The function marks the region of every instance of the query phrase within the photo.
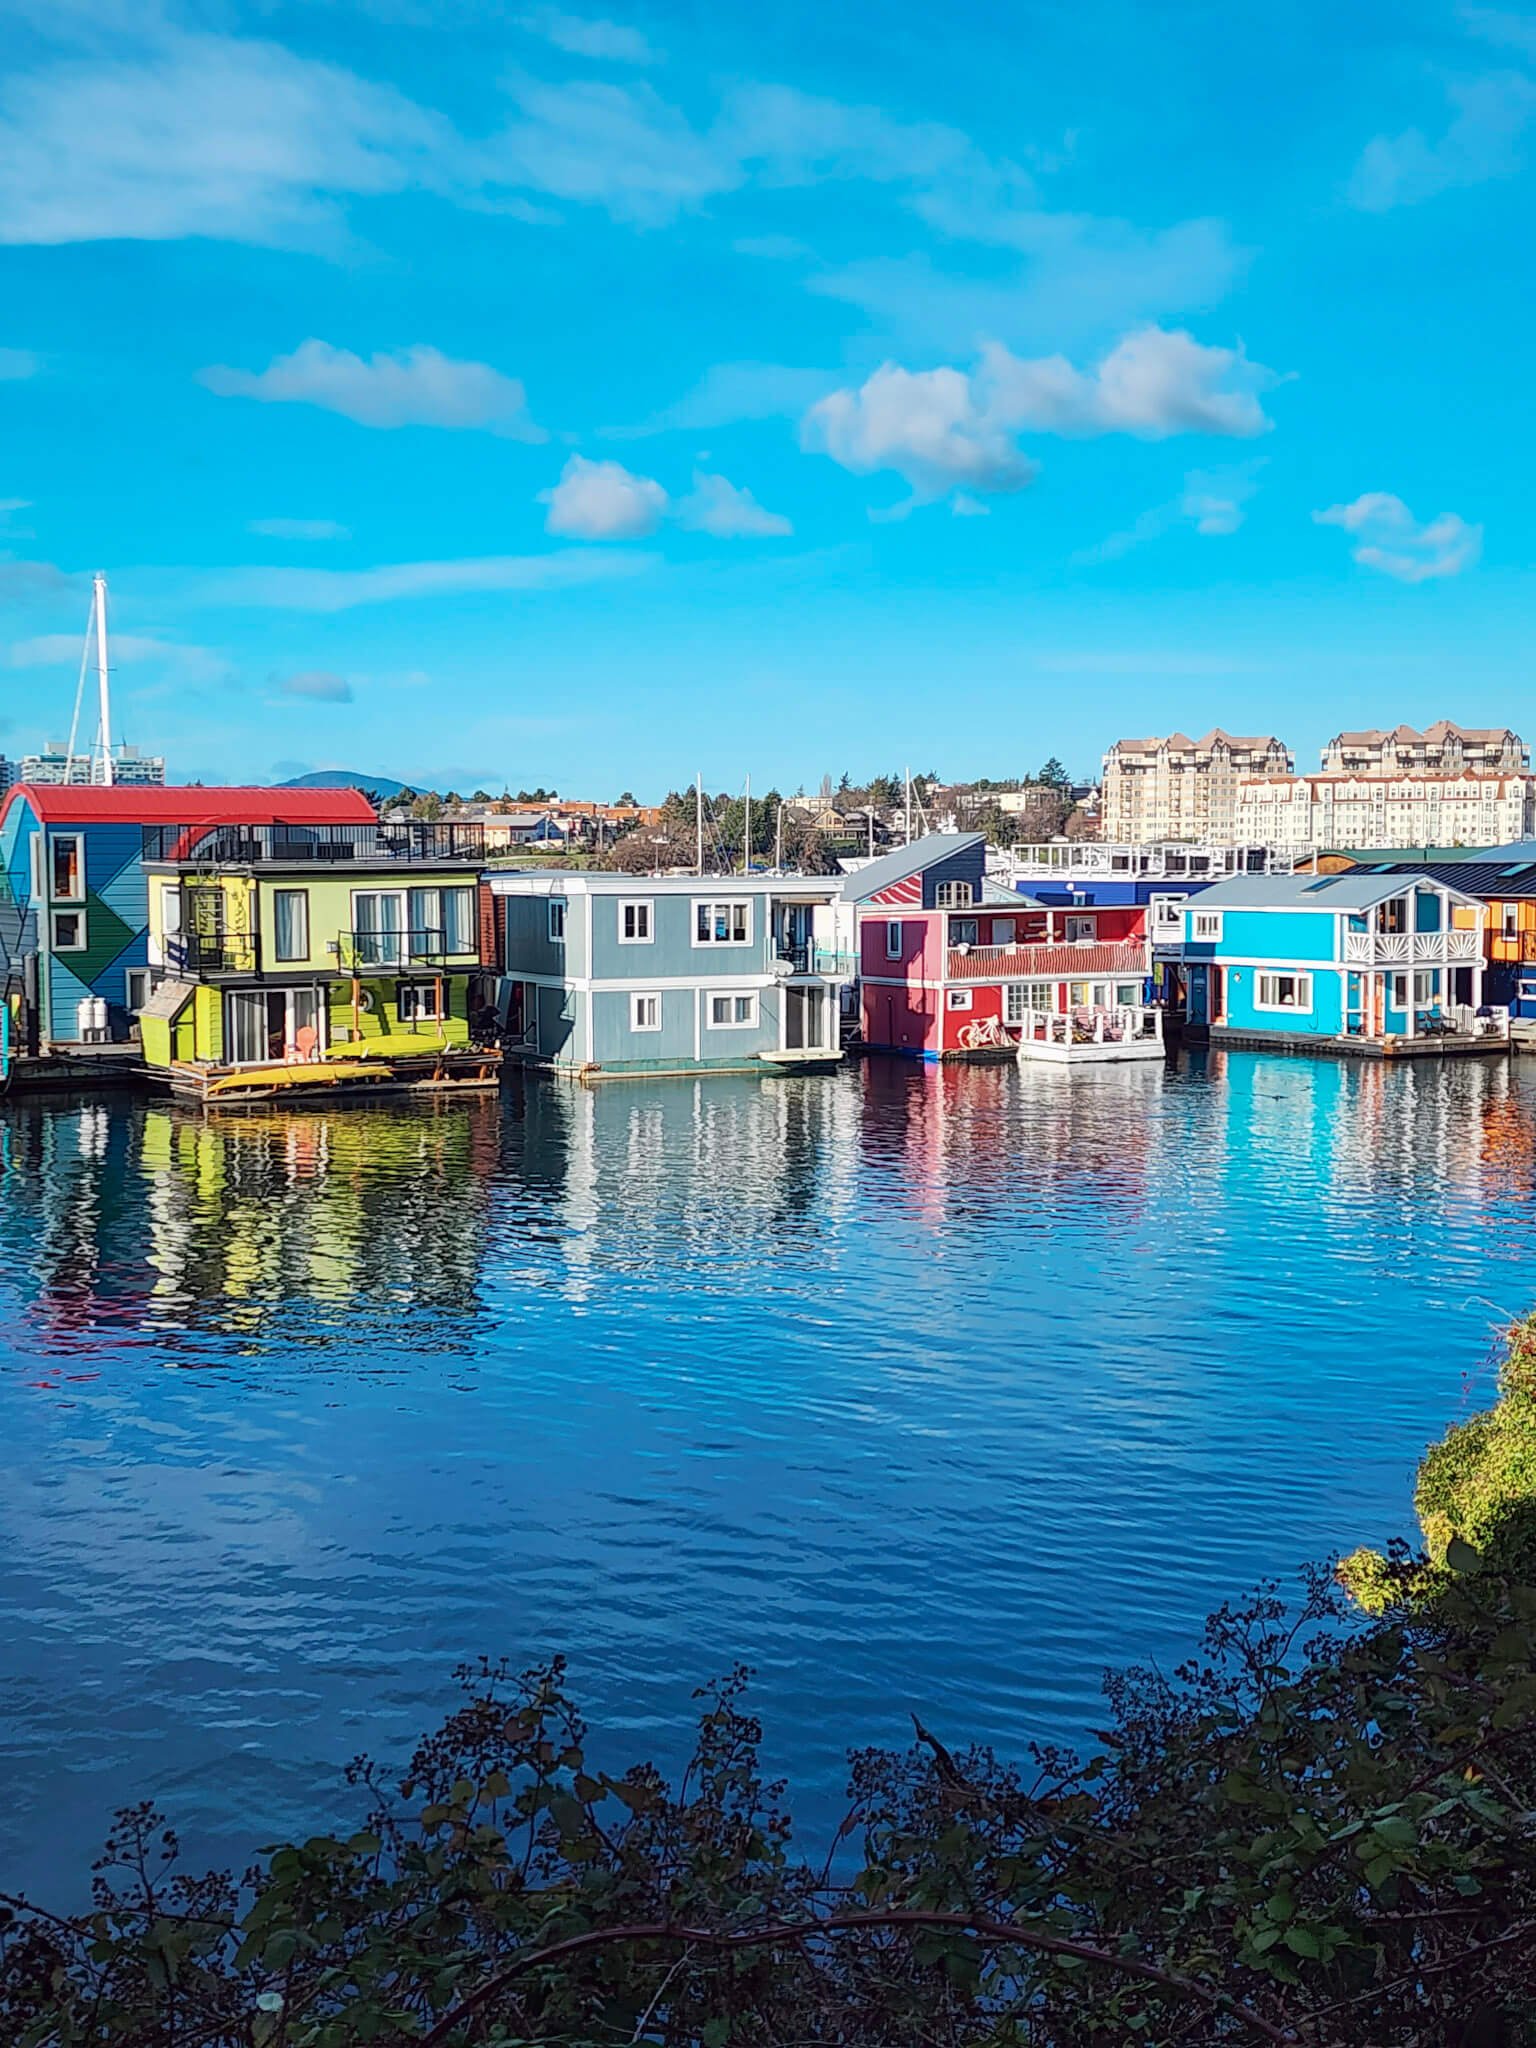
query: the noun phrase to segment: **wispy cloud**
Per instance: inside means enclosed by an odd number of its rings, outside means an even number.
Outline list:
[[[1455,112],[1440,134],[1432,136],[1415,127],[1394,135],[1378,135],[1366,146],[1350,180],[1347,194],[1354,206],[1373,213],[1421,202],[1448,190],[1510,176],[1524,165],[1526,136],[1536,121],[1536,79],[1510,69],[1450,82],[1446,93]]]
[[[658,56],[639,29],[608,20],[575,15],[551,5],[534,8],[519,17],[519,25],[569,54],[597,61],[642,65],[658,62]]]
[[[836,372],[750,361],[715,364],[688,394],[634,427],[606,429],[605,438],[632,438],[671,430],[706,431],[722,425],[779,417],[796,419],[811,403],[835,389],[839,380]]]
[[[311,338],[287,356],[277,358],[261,373],[214,365],[198,373],[198,381],[217,395],[249,398],[263,402],[307,404],[342,415],[360,424],[386,429],[423,425],[454,429],[483,429],[514,439],[539,443],[548,437],[529,417],[522,383],[481,362],[455,360],[425,344],[366,358]]]
[[[592,553],[585,550],[564,550],[542,555],[399,563],[355,571],[246,567],[214,572],[187,585],[187,595],[201,604],[283,609],[327,613],[370,604],[494,591],[553,591],[643,572],[654,564],[649,556],[632,553]]]
[[[18,381],[31,378],[39,372],[40,358],[33,352],[22,348],[0,348],[0,381]]]
[[[1448,512],[1426,522],[1417,521],[1403,500],[1392,494],[1372,491],[1347,504],[1339,504],[1312,514],[1315,523],[1340,527],[1357,540],[1351,554],[1356,562],[1411,585],[1452,576],[1475,564],[1481,553],[1483,528]]]
[[[1107,536],[1101,543],[1073,554],[1074,563],[1088,565],[1115,560],[1169,533],[1183,529],[1204,537],[1225,537],[1239,530],[1245,520],[1247,503],[1258,490],[1258,472],[1262,465],[1255,462],[1226,469],[1188,473],[1179,494],[1141,514],[1130,526]]]
[[[350,539],[350,529],[334,520],[277,517],[250,521],[246,530],[257,536],[274,539],[319,542]]]
[[[675,514],[681,526],[720,538],[782,537],[793,533],[792,521],[761,506],[750,491],[734,484],[724,476],[699,470],[694,473],[692,492],[678,503]]]
[[[157,667],[186,683],[215,683],[225,681],[233,671],[227,657],[218,650],[196,644],[173,641],[150,635],[113,633],[111,644],[113,665]],[[6,650],[6,665],[15,668],[47,668],[72,669],[80,660],[83,636],[78,632],[36,635],[14,643]]]
[[[275,681],[276,690],[280,696],[327,703],[351,703],[354,695],[351,683],[342,675],[327,670],[309,670],[292,673]]]

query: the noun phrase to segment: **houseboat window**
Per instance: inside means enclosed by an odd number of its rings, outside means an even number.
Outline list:
[[[631,994],[631,1028],[635,1031],[659,1031],[661,1027],[661,996],[657,991]]]
[[[1218,941],[1222,938],[1223,920],[1223,912],[1196,911],[1192,914],[1192,933],[1195,940]]]
[[[1519,914],[1518,905],[1514,903],[1505,903],[1501,908],[1502,936],[1506,938],[1516,938],[1519,934]]]
[[[452,955],[476,952],[476,939],[474,927],[474,889],[466,884],[445,888],[441,892],[442,921],[445,950]]]
[[[966,881],[948,881],[937,884],[935,896],[936,908],[966,908],[971,906],[974,900],[972,883]]]
[[[1065,919],[1065,935],[1068,942],[1091,940],[1097,937],[1097,923],[1096,916],[1070,916]]]
[[[566,899],[551,897],[548,903],[548,938],[553,943],[563,943],[566,935]]]
[[[1139,1007],[1141,995],[1140,985],[1136,983],[1116,985],[1116,1003],[1122,1007]]]
[[[1436,969],[1415,970],[1414,979],[1415,1004],[1423,1004],[1437,1000],[1440,993],[1440,971]]]
[[[619,924],[618,933],[619,942],[627,944],[650,943],[653,939],[653,903],[648,900],[625,900],[619,904],[618,915]]]
[[[695,903],[695,944],[742,945],[750,941],[750,905],[744,900]]]
[[[1312,977],[1308,974],[1288,974],[1268,972],[1259,974],[1257,980],[1256,1007],[1263,1010],[1290,1010],[1310,1012],[1312,1007]]]
[[[397,990],[397,1013],[401,1023],[438,1020],[442,1013],[436,982],[400,983]]]
[[[1052,982],[1018,982],[1004,984],[1004,1022],[1011,1025],[1022,1025],[1028,1012],[1052,1014],[1056,1011],[1056,987]]]
[[[893,920],[886,922],[886,957],[890,960],[898,960],[902,957],[903,943],[903,925],[901,921]]]
[[[1010,946],[1015,942],[1016,928],[1015,920],[1011,918],[993,918],[991,930],[991,944],[998,946]]]
[[[949,923],[949,944],[957,946],[964,945],[968,946],[977,944],[978,934],[978,921],[974,918],[950,918]]]
[[[952,1011],[967,1011],[971,1009],[973,992],[968,988],[950,989],[947,994],[947,1008]]]
[[[125,1004],[130,1013],[135,1013],[143,1007],[149,996],[151,985],[150,971],[146,968],[131,968],[125,971]]]
[[[83,911],[60,911],[52,913],[52,950],[59,953],[84,951],[86,947],[86,921]]]
[[[737,1028],[755,1026],[758,1020],[758,999],[755,993],[714,993],[709,996],[709,1016],[711,1028]]]
[[[1376,915],[1376,929],[1379,934],[1400,934],[1407,930],[1405,898],[1396,897],[1378,907]]]
[[[405,949],[409,941],[402,927],[405,905],[404,893],[395,891],[361,891],[353,893],[353,966],[368,967],[400,966],[407,957]]]
[[[274,891],[274,934],[275,958],[280,962],[308,961],[309,953],[308,891],[304,889],[283,889]]]
[[[55,900],[82,902],[85,894],[80,836],[72,834],[54,836],[51,843],[52,879],[52,895]]]

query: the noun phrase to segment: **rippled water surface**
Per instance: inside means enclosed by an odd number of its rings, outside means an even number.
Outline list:
[[[1536,1295],[1536,1069],[1470,1062],[1396,1069],[1226,1054],[1163,1071],[926,1070],[880,1061],[828,1078],[613,1084],[595,1093],[535,1079],[447,1108],[208,1118],[157,1104],[12,1106],[0,1120],[0,1879],[74,1897],[113,1803],[154,1795],[198,1854],[228,1856],[350,1810],[336,1767],[363,1746],[392,1755],[450,1701],[452,1664],[484,1649],[527,1661],[559,1647],[614,1759],[678,1753],[692,1684],[741,1658],[755,1664],[771,1754],[813,1825],[835,1811],[849,1745],[907,1738],[909,1707],[952,1739],[1071,1736],[1092,1723],[1105,1664],[1179,1658],[1207,1607],[1269,1572],[1408,1527],[1413,1462],[1425,1443],[1486,1394],[1493,1327]]]

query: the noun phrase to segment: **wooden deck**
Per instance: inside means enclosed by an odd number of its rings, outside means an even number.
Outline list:
[[[1210,1026],[1204,1038],[1211,1046],[1274,1052],[1311,1057],[1342,1057],[1369,1060],[1418,1060],[1448,1057],[1485,1057],[1509,1054],[1512,1042],[1502,1036],[1478,1036],[1458,1034],[1372,1040],[1351,1036],[1327,1036],[1244,1030],[1223,1026]],[[1199,1027],[1187,1027],[1182,1035],[1186,1043],[1201,1043]]]

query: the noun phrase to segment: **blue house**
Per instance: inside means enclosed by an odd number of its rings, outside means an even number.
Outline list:
[[[1507,1032],[1507,1020],[1479,1018],[1483,997],[1485,905],[1470,893],[1431,873],[1349,873],[1334,876],[1246,877],[1215,884],[1183,907],[1183,939],[1164,952],[1184,998],[1188,1025],[1217,1042],[1284,1042],[1301,1049],[1397,1051],[1418,1041],[1441,1047],[1488,1042],[1491,1024]]]
[[[488,878],[495,915],[502,1042],[515,1058],[594,1080],[621,1074],[778,1070],[835,1064],[841,1057],[840,989],[854,975],[851,951],[840,938],[842,878],[775,875],[680,877],[567,871],[554,873],[498,872]]]

